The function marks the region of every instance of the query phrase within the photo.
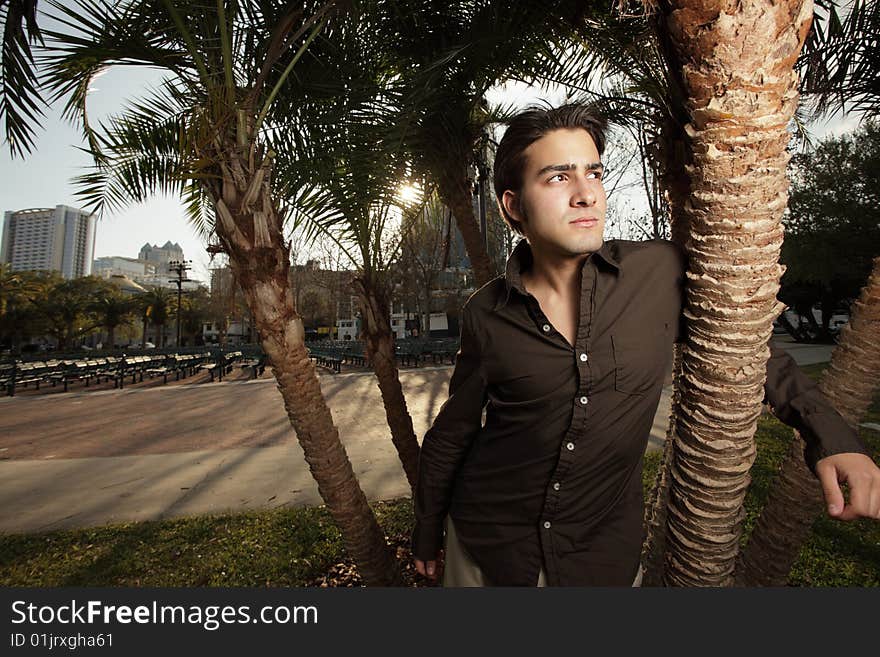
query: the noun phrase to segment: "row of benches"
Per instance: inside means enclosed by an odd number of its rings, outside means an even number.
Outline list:
[[[111,356],[91,359],[73,359],[23,362],[16,360],[0,363],[0,389],[4,389],[9,396],[14,395],[17,388],[26,388],[32,385],[39,391],[41,384],[62,385],[66,393],[72,382],[82,381],[87,388],[93,380],[98,384],[112,380],[115,388],[122,388],[130,376],[132,385],[143,381],[145,376],[152,379],[161,376],[165,384],[172,373],[177,381],[201,370],[209,371],[212,383],[216,375],[220,380],[236,366],[252,368],[254,378],[262,374],[265,367],[265,359],[261,354],[247,358],[241,351],[217,355],[210,352],[182,354],[158,354],[116,357]]]
[[[220,382],[224,376],[230,374],[234,367],[247,368],[251,368],[251,378],[257,378],[264,373],[266,365],[266,357],[262,354],[256,354],[249,356],[240,351],[237,351],[219,355],[215,362],[202,364],[200,367],[209,372],[211,382],[214,382],[215,374]]]
[[[434,364],[442,363],[448,360],[453,363],[459,347],[459,341],[456,337],[445,339],[410,339],[400,340],[395,343],[395,357],[401,365],[421,366],[429,357]],[[322,341],[315,343],[311,343],[308,348],[311,357],[315,360],[317,365],[326,367],[336,373],[340,373],[342,364],[364,367],[369,365],[362,341]]]

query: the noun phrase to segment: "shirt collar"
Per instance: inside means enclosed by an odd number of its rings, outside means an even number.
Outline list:
[[[526,239],[521,239],[515,247],[507,260],[504,277],[505,286],[494,308],[497,311],[508,303],[511,291],[515,290],[524,296],[528,294],[522,281],[522,272],[526,270],[532,265],[533,259],[531,247]],[[617,272],[620,270],[620,264],[615,255],[612,247],[606,240],[598,251],[593,253],[610,266]],[[585,262],[589,262],[589,257]]]

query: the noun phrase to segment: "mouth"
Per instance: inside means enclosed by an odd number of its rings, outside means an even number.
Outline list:
[[[599,222],[598,218],[592,217],[581,217],[576,219],[569,222],[571,226],[572,225],[583,228],[588,228],[595,227]]]

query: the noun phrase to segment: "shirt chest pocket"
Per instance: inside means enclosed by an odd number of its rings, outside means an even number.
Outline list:
[[[616,391],[626,394],[643,394],[660,385],[671,358],[672,344],[666,332],[660,334],[637,339],[629,337],[612,336],[612,341],[614,364],[614,386]]]

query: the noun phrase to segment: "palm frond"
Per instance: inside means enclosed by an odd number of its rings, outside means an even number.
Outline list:
[[[0,21],[3,25],[2,66],[0,70],[0,120],[4,125],[4,136],[13,155],[23,156],[33,149],[35,137],[35,128],[40,126],[44,104],[38,90],[38,83],[31,43],[42,43],[42,36],[36,18],[37,0],[0,0]]]
[[[148,200],[155,192],[182,193],[187,184],[201,175],[206,164],[197,159],[193,133],[194,120],[187,109],[170,101],[169,86],[165,85],[163,89],[157,90],[145,100],[133,103],[121,114],[110,117],[93,135],[93,145],[86,150],[92,156],[95,163],[92,170],[75,178],[74,183],[78,187],[77,196],[90,208],[99,213]]]
[[[836,113],[847,109],[872,114],[880,113],[880,4],[873,0],[853,0],[846,4],[826,0],[818,2],[812,29],[796,66],[801,76],[801,90],[818,114]]]

